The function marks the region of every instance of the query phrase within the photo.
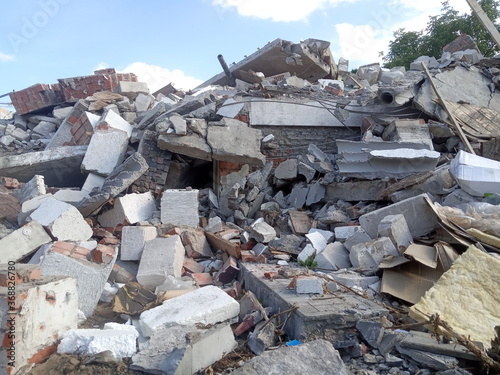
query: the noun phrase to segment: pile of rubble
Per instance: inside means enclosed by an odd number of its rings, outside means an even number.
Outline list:
[[[0,120],[0,209],[1,288],[2,344],[0,368],[11,374],[24,373],[55,352],[95,358],[104,354],[109,367],[128,357],[130,371],[160,374],[193,374],[204,370],[221,373],[248,374],[279,372],[337,374],[404,374],[429,373],[466,374],[483,366],[498,372],[500,313],[496,310],[500,297],[496,275],[500,270],[500,159],[496,137],[498,133],[500,59],[483,59],[470,37],[462,36],[446,47],[441,58],[420,57],[411,67],[388,70],[372,63],[350,74],[347,60],[333,61],[327,42],[311,39],[296,44],[278,39],[229,68],[219,56],[225,71],[187,94],[168,85],[154,94],[134,74],[120,75],[110,68],[90,76],[62,79],[55,85],[36,85],[10,95],[17,112],[12,120]],[[97,316],[103,305],[113,309],[117,321],[79,329]],[[87,362],[72,361],[74,374]]]

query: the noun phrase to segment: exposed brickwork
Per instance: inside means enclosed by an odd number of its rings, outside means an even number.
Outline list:
[[[102,263],[109,264],[112,260],[114,256],[115,252],[114,248],[113,248],[109,246],[102,245],[98,245],[96,249],[92,251],[92,260],[98,263]]]
[[[66,242],[59,241],[54,243],[50,250],[76,259],[87,260],[90,256],[91,250]]]
[[[60,84],[41,84],[39,83],[22,90],[13,92],[9,95],[13,105],[15,107],[17,114],[24,114],[62,103],[65,101]]]
[[[468,35],[466,34],[462,34],[453,41],[447,45],[443,48],[443,52],[447,52],[452,53],[459,51],[463,51],[469,49],[478,49],[477,45],[473,39]]]
[[[131,187],[132,192],[137,193],[143,193],[149,191],[160,193],[164,188],[167,178],[172,155],[170,152],[159,149],[156,142],[156,134],[147,130],[142,140],[141,149],[141,153],[148,163],[150,169],[136,181],[134,183]]]
[[[16,110],[17,114],[24,114],[56,105],[67,101],[74,102],[92,95],[96,92],[108,90],[113,92],[120,81],[128,81],[137,82],[137,76],[132,73],[116,73],[115,69],[111,68],[109,69],[96,70],[94,75],[59,79],[57,84],[43,84],[39,83],[22,90],[14,92],[9,95]]]

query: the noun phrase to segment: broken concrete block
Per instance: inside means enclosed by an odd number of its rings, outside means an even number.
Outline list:
[[[131,137],[132,133],[134,127],[127,122],[118,114],[114,111],[110,110],[106,110],[101,117],[97,122],[98,129],[100,129],[104,126],[105,130],[107,127],[122,131],[126,133],[129,139]]]
[[[78,300],[78,308],[87,317],[92,315],[99,300],[115,262],[118,253],[116,250],[112,260],[108,263],[98,263],[87,260],[91,254],[91,250],[76,246],[73,244],[59,241],[49,245],[41,258],[40,264],[40,268],[43,275],[60,276],[71,276],[77,280]]]
[[[33,128],[31,137],[33,140],[35,135],[41,138],[38,139],[50,139],[53,135],[55,132],[57,128],[56,124],[46,121],[41,121],[38,125]]]
[[[161,200],[161,221],[163,224],[184,225],[196,227],[199,225],[198,203],[198,190],[182,190],[168,189],[163,192]]]
[[[311,242],[311,244],[316,251],[317,254],[321,253],[325,248],[327,245],[327,241],[326,239],[321,233],[312,231],[308,234],[306,234],[306,238]]]
[[[125,160],[122,164],[115,168],[111,174],[105,179],[99,191],[93,191],[89,192],[89,197],[84,199],[76,206],[84,216],[88,216],[102,206],[110,199],[115,197],[131,185],[150,168],[148,163],[140,153],[136,152]],[[101,181],[96,174],[89,174],[86,183],[88,182],[90,186],[86,185],[86,189],[92,189],[91,187],[100,185]]]
[[[246,123],[233,119],[224,118],[224,126],[215,126],[210,123],[208,127],[207,142],[212,151],[212,158],[215,160],[230,161],[228,162],[247,164],[264,165],[266,161],[265,156],[260,151],[260,143],[262,138],[262,134],[261,130],[249,127]]]
[[[432,141],[428,126],[419,120],[405,119],[400,119],[392,121],[388,126],[385,127],[382,136],[383,140],[405,143],[419,143],[427,149],[433,151],[434,147]]]
[[[146,345],[137,354],[132,357],[131,369],[158,374],[173,374],[177,375],[188,374],[194,374],[208,367],[236,348],[237,344],[229,324],[222,324],[206,329],[198,328],[193,325],[169,327],[155,331]]]
[[[7,373],[13,374],[28,371],[33,364],[44,360],[55,351],[57,342],[67,330],[76,328],[78,323],[78,296],[75,278],[65,277],[40,276],[39,271],[37,276],[33,272],[28,276],[17,278],[14,295],[11,294],[12,288],[8,288],[7,283],[0,285],[0,314],[3,318],[0,328],[2,332],[3,342],[0,352],[0,367]],[[22,273],[27,265],[16,264],[16,273]],[[16,304],[12,304],[11,296],[15,297]],[[27,266],[33,271],[33,266]]]
[[[85,241],[89,239],[93,233],[92,229],[77,209],[73,206],[51,197],[46,200],[34,211],[30,215],[27,220],[30,221],[37,221],[47,229],[53,237],[60,241]]]
[[[310,206],[313,204],[320,202],[325,199],[326,191],[326,187],[318,182],[317,183],[310,185],[306,200],[306,206]]]
[[[141,258],[145,243],[156,238],[157,236],[157,228],[150,226],[124,226],[122,230],[121,240],[120,259],[123,260],[140,260]]]
[[[213,256],[210,246],[206,237],[202,230],[192,229],[184,231],[181,235],[182,242],[186,250],[187,255],[192,258],[209,258]]]
[[[238,302],[217,287],[213,286],[207,286],[166,301],[161,305],[150,310],[143,312],[140,317],[140,323],[143,335],[147,337],[151,337],[153,332],[166,327],[170,327],[176,325],[187,325],[199,323],[205,325],[213,324],[227,321],[238,316],[240,307]]]
[[[57,353],[68,353],[88,356],[92,356],[102,352],[110,350],[114,358],[123,358],[132,357],[137,351],[137,339],[139,334],[136,328],[132,325],[113,323],[106,323],[103,329],[72,329],[65,333],[57,349]]]
[[[372,240],[372,238],[366,233],[364,229],[361,229],[359,226],[354,228],[358,229],[349,237],[347,239],[344,243],[344,246],[350,251],[353,246],[359,244],[368,242]]]
[[[335,281],[350,288],[356,288],[364,290],[368,288],[371,285],[380,281],[379,277],[375,276],[364,276],[356,272],[346,271],[342,271],[338,273],[332,273],[330,274]]]
[[[240,270],[238,267],[238,262],[234,257],[230,256],[226,261],[221,269],[219,270],[215,276],[215,280],[223,284],[227,284],[233,281],[238,275]]]
[[[356,324],[356,328],[360,333],[364,341],[373,348],[377,348],[381,341],[383,337],[384,333],[384,328],[380,322],[366,321],[358,321]]]
[[[399,252],[395,247],[390,239],[386,237],[382,237],[368,242],[355,245],[350,249],[350,254],[349,256],[353,267],[373,271],[377,270],[384,257],[389,256],[399,256]]]
[[[139,93],[149,94],[149,89],[147,83],[143,82],[121,81],[119,81],[115,91],[122,95],[123,95],[133,100],[136,98]]]
[[[176,235],[166,238],[156,238],[145,243],[137,275],[137,281],[147,288],[152,289],[163,284],[169,274],[179,279],[182,275],[182,269],[185,252],[180,236]]]
[[[299,276],[296,280],[296,292],[299,294],[323,294],[323,283],[321,279],[317,277],[313,276]]]
[[[297,178],[298,170],[298,164],[297,159],[286,159],[288,160],[284,161],[277,166],[274,172],[274,177],[283,180],[289,180]]]
[[[401,214],[391,215],[385,217],[380,223],[378,227],[378,237],[388,237],[393,243],[398,251],[402,255],[408,246],[413,242],[413,238],[407,225],[405,217]]]
[[[217,112],[217,115],[224,116],[222,117],[234,118],[238,115],[243,108],[245,104],[245,103],[235,101],[233,98],[230,98],[225,101]]]
[[[206,231],[214,233],[222,231],[223,227],[222,220],[220,217],[216,216],[216,217],[209,218],[208,223],[208,225],[203,229]]]
[[[248,335],[247,340],[247,344],[254,354],[260,355],[267,349],[276,345],[276,328],[274,324],[270,322],[260,322],[256,327],[254,331]]]
[[[234,375],[239,375],[282,374],[315,374],[346,375],[350,373],[342,360],[338,352],[329,341],[323,340],[316,340],[303,344],[289,347],[285,346],[276,350],[267,351],[246,362],[242,367],[238,368],[231,373]]]
[[[316,250],[312,245],[308,244],[300,252],[297,257],[297,261],[301,262],[306,263],[309,257],[313,257],[314,258],[316,254]]]
[[[110,128],[108,129],[98,129],[92,137],[81,166],[82,170],[89,173],[93,173],[104,176],[108,176],[118,165],[122,163],[125,158],[129,139],[127,132]]]
[[[425,198],[431,198],[425,193],[405,200],[363,215],[359,219],[360,225],[371,238],[376,238],[378,230],[378,225],[386,216],[398,214],[403,214],[409,227],[412,237],[418,237],[427,234],[436,228],[438,225],[437,219],[435,214],[425,201]]]
[[[301,161],[298,165],[298,174],[303,176],[306,178],[306,182],[308,183],[312,181],[317,172],[315,169],[308,165],[302,162]]]
[[[0,249],[2,249],[2,256],[4,260],[4,263],[11,261],[17,262],[29,255],[39,248],[39,247],[52,241],[51,237],[47,233],[40,223],[37,221],[33,221],[14,231],[1,239],[0,240]]]
[[[308,193],[309,193],[309,188],[307,187],[301,187],[300,185],[296,185],[292,190],[292,191],[288,197],[288,203],[289,207],[299,209],[303,207],[305,205]]]
[[[274,228],[265,222],[259,222],[253,226],[250,234],[250,238],[254,238],[257,242],[267,243],[275,239],[276,237],[276,232]]]
[[[176,135],[186,135],[187,131],[187,121],[181,116],[177,114],[172,114],[168,119],[172,125]]]
[[[46,189],[44,180],[44,176],[39,175],[35,175],[32,179],[25,184],[21,189],[16,190],[14,194],[21,204],[28,200],[29,200],[38,196],[46,195]]]
[[[111,227],[113,228],[120,224],[134,224],[141,221],[145,221],[152,218],[153,214],[156,210],[156,204],[152,193],[148,191],[148,192],[141,194],[128,194],[115,200],[115,204],[113,208],[105,212],[98,217],[98,220],[101,225],[105,227]]]
[[[361,228],[358,226],[344,226],[342,227],[335,227],[334,229],[335,237],[336,241],[344,243],[345,241]],[[362,242],[366,242],[370,240],[366,239],[368,240]]]
[[[336,270],[340,269],[349,268],[352,266],[349,256],[349,252],[345,246],[340,242],[335,242],[327,245],[325,249],[320,253],[314,259],[317,263],[317,268],[323,270]]]
[[[53,194],[44,194],[46,195],[41,195],[25,201],[22,203],[21,210],[18,215],[18,224],[22,226],[25,222],[27,217],[35,210],[46,200],[53,196],[51,195]]]
[[[151,105],[154,101],[154,97],[151,95],[143,93],[139,93],[136,97],[134,102],[136,109],[137,112],[144,112],[150,109]]]

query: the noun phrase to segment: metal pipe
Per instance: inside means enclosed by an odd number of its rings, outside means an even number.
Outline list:
[[[223,69],[225,74],[229,80],[229,84],[230,86],[234,86],[236,85],[234,77],[226,63],[222,54],[219,54],[218,57],[219,62]]]

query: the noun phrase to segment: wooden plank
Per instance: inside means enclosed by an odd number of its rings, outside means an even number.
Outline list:
[[[292,224],[295,234],[302,235],[307,234],[311,228],[311,220],[306,212],[300,211],[290,211],[289,213]]]
[[[454,113],[455,116],[458,122],[462,125],[464,132],[478,138],[487,139],[497,137],[500,132],[500,112],[485,107],[481,107],[468,104],[447,102],[448,105]]]
[[[457,122],[453,113],[442,96],[437,87],[432,76],[429,71],[425,63],[421,63],[422,67],[430,83],[440,102],[440,105],[444,108],[448,115],[451,123],[458,132],[460,138],[465,145],[467,149],[467,151],[475,155],[475,153],[472,147],[464,133],[461,127]]]
[[[241,257],[241,253],[240,249],[238,245],[227,240],[213,233],[209,232],[205,232],[205,235],[209,243],[216,248],[220,249],[226,252],[230,255],[238,259],[242,258]]]
[[[476,0],[467,0],[468,4],[490,34],[499,47],[500,45],[500,34],[494,24],[489,18],[488,16],[477,2]]]

